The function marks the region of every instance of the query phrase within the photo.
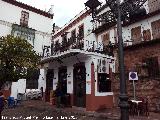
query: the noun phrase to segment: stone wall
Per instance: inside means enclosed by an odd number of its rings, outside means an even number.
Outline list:
[[[142,71],[143,69],[141,65],[142,65],[142,60],[149,57],[153,57],[158,56],[159,67],[160,69],[160,42],[158,42],[145,45],[142,44],[125,48],[124,50],[125,56],[124,61],[125,59],[125,67],[127,86],[127,90],[129,98],[129,99],[133,98],[133,85],[132,81],[129,81],[128,72],[134,70],[132,71],[137,71],[137,70],[136,66],[139,65],[141,70]],[[160,79],[156,78],[151,78],[147,76],[140,76],[142,75],[138,73],[139,79],[135,84],[136,84],[136,97],[139,98],[147,98],[149,102],[149,110],[152,111],[156,111],[160,110]],[[117,106],[118,102],[119,90],[119,73],[117,72],[118,73],[114,74],[113,86],[114,98],[115,102],[115,106]]]

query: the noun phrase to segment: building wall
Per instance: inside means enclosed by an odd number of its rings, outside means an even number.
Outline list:
[[[53,86],[53,90],[57,89],[56,88],[57,83],[59,78],[58,77],[58,71],[59,67],[64,66],[68,67],[67,68],[67,93],[69,93],[71,97],[71,105],[73,105],[74,101],[73,96],[74,98],[73,83],[74,83],[73,78],[73,69],[74,69],[73,65],[80,62],[84,62],[85,63],[86,73],[86,109],[89,111],[93,111],[98,110],[104,108],[108,108],[113,107],[113,92],[99,92],[97,89],[98,82],[97,73],[97,59],[102,58],[102,56],[98,55],[88,55],[88,56],[83,54],[79,54],[78,56],[77,54],[77,58],[74,56],[66,58],[60,59],[64,62],[61,64],[57,63],[59,62],[53,61],[55,62],[50,62],[48,66],[48,69],[53,69],[54,71]],[[94,67],[92,69],[92,63],[94,63]],[[108,66],[110,65],[108,64],[107,64]]]
[[[129,99],[134,99],[133,92],[133,82],[131,81],[129,81],[129,72],[133,71],[137,72],[138,72],[138,81],[135,82],[136,86],[136,99],[138,99],[147,98],[149,103],[149,111],[156,111],[159,109],[160,103],[160,83],[159,79],[149,78],[151,77],[145,77],[141,75],[137,69],[136,65],[140,65],[141,67],[139,68],[142,72],[142,61],[143,59],[157,56],[160,62],[160,43],[159,43],[152,45],[152,44],[147,46],[141,47],[144,45],[130,49],[129,48],[124,50],[125,56],[124,55],[125,65],[125,72],[127,88],[127,92]],[[120,84],[119,74],[116,72],[117,73],[113,74],[113,86],[114,100],[114,104],[117,108],[119,100]]]
[[[15,24],[21,25],[20,24],[21,12],[22,10],[28,12],[29,14],[29,16],[28,27],[33,29],[36,30],[35,32],[34,49],[36,52],[42,54],[42,46],[46,45],[49,46],[51,45],[51,41],[52,25],[53,19],[36,13],[29,10],[24,9],[21,7],[16,6],[8,3],[1,0],[0,3],[0,29],[0,36],[5,36],[9,34],[11,34],[12,29],[12,25]],[[43,86],[45,89],[45,71],[41,69],[40,72],[39,83],[39,88]],[[16,85],[14,87],[16,86],[18,89],[18,87],[22,87],[19,83],[18,81]],[[14,94],[18,91],[13,91],[13,95]],[[21,86],[17,86],[18,85],[19,85]],[[5,12],[6,11],[8,12]],[[33,46],[33,43],[32,44]]]
[[[29,12],[29,21],[28,25],[29,27],[34,29],[40,31],[48,33],[51,33],[52,31],[52,19],[47,17],[45,17],[42,15],[40,15],[38,14],[25,9],[18,7],[3,1],[0,1],[0,6],[1,10],[0,13],[1,15],[0,20],[6,21],[12,23],[20,24],[21,12],[23,10],[27,12]],[[3,11],[8,11],[7,15],[6,12]],[[46,24],[47,23],[49,24]]]
[[[0,1],[0,9],[1,7],[0,14],[1,14],[0,21],[1,30],[0,31],[0,36],[5,36],[9,34],[11,34],[12,26],[12,24],[20,24],[21,13],[22,9],[24,11],[29,12],[29,19],[28,24],[29,28],[35,29],[36,30],[35,37],[35,43],[34,48],[38,53],[41,52],[42,54],[42,45],[49,45],[51,44],[50,40],[51,42],[52,25],[52,21],[53,22],[51,18],[44,17],[44,16],[19,7],[13,5],[5,2],[4,1]],[[3,11],[9,11],[9,14],[7,14]]]
[[[17,94],[19,93],[23,93],[21,94],[25,93],[26,88],[25,90],[26,86],[26,79],[20,79],[16,82],[12,82],[11,91],[11,96],[15,98],[16,100],[17,98]]]
[[[141,26],[141,33],[142,39],[140,40],[144,41],[143,38],[143,31],[149,29],[150,29],[151,33],[151,39],[153,39],[151,25],[152,22],[160,19],[160,14],[158,15],[156,15],[141,21],[139,21],[135,23],[128,26],[123,27],[123,41],[131,41],[126,44],[131,45],[132,44],[131,37],[131,29],[136,27]]]
[[[56,88],[56,87],[58,80],[58,71],[59,67],[64,66],[68,67],[67,68],[67,75],[68,73],[67,78],[67,93],[73,94],[73,69],[74,69],[73,65],[79,62],[76,57],[68,57],[70,58],[63,59],[63,62],[64,63],[60,64],[57,62],[56,61],[49,63],[48,67],[49,66],[48,70],[49,69],[54,69],[54,73],[53,86],[53,90],[57,89]],[[78,57],[80,61],[80,62],[84,62],[85,64],[86,70],[89,74],[90,73],[90,69],[89,65],[91,64],[88,64],[92,62],[90,62],[90,58],[89,57],[85,57],[81,55],[79,56]],[[92,80],[90,79],[90,75],[88,76],[87,74],[86,76],[86,80]],[[86,92],[89,93],[90,91],[89,87],[85,88],[87,89]]]
[[[59,41],[60,44],[62,42],[62,38],[61,35],[57,36],[57,34],[64,30],[64,32],[68,32],[67,37],[68,38],[72,37],[71,36],[71,32],[74,30],[76,30],[76,36],[78,33],[79,27],[80,25],[84,25],[84,51],[86,51],[90,49],[94,44],[95,49],[99,47],[100,47],[100,45],[98,45],[102,42],[100,41],[98,41],[97,37],[93,32],[92,34],[93,26],[92,21],[91,23],[92,17],[86,12],[88,11],[84,10],[80,13],[68,23],[60,29],[53,35],[53,40],[51,41]],[[78,18],[82,18],[79,16],[81,16],[83,12],[83,15],[85,12],[86,16],[85,17],[79,20],[79,22],[75,23],[72,27],[68,27],[70,28],[66,30],[64,29],[68,26],[71,26],[69,25],[75,22],[72,22]],[[104,47],[102,46],[101,46],[101,49]]]
[[[127,49],[125,49],[125,69],[127,70],[125,74],[127,82],[127,89],[129,97],[129,99],[133,99],[133,86],[132,82],[129,82],[128,77],[129,76],[128,72],[135,69],[135,65],[141,63],[143,58],[145,58],[155,56],[160,56],[159,51],[160,46],[158,42],[157,44],[152,44],[147,46],[143,46],[143,44],[139,47],[137,48],[136,46],[133,50],[131,47]],[[149,110],[156,110],[158,105],[159,107],[160,105],[159,97],[160,87],[159,89],[160,82],[157,80],[149,78],[142,78],[140,76],[138,82],[136,82],[136,93],[137,97],[144,97],[148,98],[149,102]],[[137,41],[140,43],[142,41],[144,41],[143,31],[149,29],[150,29],[151,35],[151,40],[153,40],[153,32],[151,26],[151,24],[152,22],[160,19],[160,13],[159,15],[157,10],[157,14],[150,13],[151,12],[149,9],[148,5],[148,1],[143,5],[146,10],[147,15],[149,12],[150,14],[149,17],[144,18],[136,22],[126,25],[122,27],[122,35],[124,43],[125,43],[128,45],[133,45],[133,41],[131,39],[131,29],[136,27],[141,26],[141,41]],[[115,49],[114,54],[116,58],[115,65],[116,63],[116,73],[112,75],[113,79],[113,84],[114,104],[116,107],[118,106],[119,98],[120,87],[119,82],[120,84],[119,78],[119,74],[118,65],[119,67],[118,58],[118,51],[119,50]],[[115,37],[117,38],[116,32],[113,30],[117,27],[115,26],[111,27],[106,29],[108,30],[103,30],[97,34],[98,41],[102,41],[102,36],[108,32],[110,32],[110,38],[109,40],[114,43],[116,43],[115,39],[113,38]],[[159,2],[159,1],[154,1],[150,0],[150,2],[152,2],[155,4],[158,2],[157,6],[150,6],[153,7],[153,8],[158,6]],[[101,24],[96,24],[99,26],[97,28],[99,31],[100,25],[103,29],[103,25]],[[100,14],[103,13],[102,11]],[[159,8],[155,9],[158,10],[158,9]]]
[[[149,101],[149,110],[156,110],[157,105],[160,105],[160,81],[152,78],[142,78],[138,73],[139,79],[137,83],[136,81],[136,95],[137,97],[141,97],[145,98],[147,97]],[[160,62],[160,43],[155,44],[157,45],[153,45],[146,47],[141,47],[136,49],[130,50],[125,50],[125,63],[126,69],[127,69],[131,70],[135,68],[135,65],[139,63],[140,64],[142,63],[142,59],[147,58],[153,57],[157,56],[159,60],[159,64]],[[128,78],[127,80],[127,86],[129,97],[133,96],[133,91],[132,82],[129,82]]]

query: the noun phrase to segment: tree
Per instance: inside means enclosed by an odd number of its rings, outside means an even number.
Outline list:
[[[26,69],[32,69],[36,68],[40,61],[40,58],[33,49],[33,46],[26,40],[19,37],[15,37],[10,35],[5,36],[7,37],[1,37],[0,40],[0,89],[6,81],[12,81],[10,82],[16,81],[21,78],[27,78]]]

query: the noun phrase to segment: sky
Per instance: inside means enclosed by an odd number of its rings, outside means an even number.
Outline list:
[[[16,0],[22,2],[26,4],[30,5],[39,9],[48,11],[52,4],[53,6],[54,4],[53,12],[54,10],[54,15],[53,22],[60,27],[61,27],[65,24],[84,9],[85,9],[85,5],[83,4],[88,0]],[[101,2],[106,0],[99,0]]]

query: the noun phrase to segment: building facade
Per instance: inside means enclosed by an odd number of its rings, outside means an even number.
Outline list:
[[[51,56],[47,56],[42,59],[42,65],[45,69],[46,77],[46,91],[55,90],[56,86],[59,85],[62,87],[64,94],[70,95],[70,102],[71,106],[83,107],[90,111],[94,111],[99,109],[113,106],[118,107],[119,99],[120,84],[118,68],[118,54],[117,45],[118,41],[117,36],[117,29],[116,22],[109,19],[106,21],[91,22],[92,18],[90,15],[91,13],[90,11],[84,10],[63,27],[57,31],[55,33],[52,38],[51,49]],[[160,90],[159,85],[160,84],[159,77],[160,73],[159,38],[159,24],[160,15],[159,8],[160,0],[148,0],[140,9],[133,14],[129,16],[129,19],[124,19],[122,22],[122,35],[124,43],[124,48],[125,56],[124,54],[125,64],[125,73],[127,84],[127,90],[129,97],[129,99],[133,99],[133,86],[132,81],[129,81],[129,72],[133,72],[133,71],[138,73],[138,80],[136,83],[136,99],[147,98],[149,103],[149,110],[159,110],[160,108],[159,94]],[[105,12],[109,10],[107,5],[103,5],[97,12],[97,15],[103,16]],[[48,97],[46,99],[50,100]],[[49,96],[49,91],[48,95],[45,96]]]
[[[96,37],[94,33],[92,33],[93,26],[91,22],[92,18],[90,15],[90,11],[86,10],[83,10],[76,16],[71,20],[67,24],[57,31],[55,33],[52,38],[51,51],[51,56],[47,56],[42,59],[42,65],[46,70],[46,100],[49,101],[49,90],[55,90],[57,85],[58,85],[62,88],[63,94],[70,96],[68,104],[72,106],[80,107],[84,108],[89,111],[93,111],[104,108],[108,107],[113,107],[113,99],[112,80],[111,75],[115,70],[115,62],[114,64],[115,58],[111,54],[109,47],[105,47],[101,40]]]
[[[41,10],[25,4],[17,1],[15,0],[0,0],[0,29],[0,36],[6,36],[9,34],[16,36],[19,36],[26,39],[32,45],[33,45],[35,51],[40,55],[42,55],[44,47],[50,45],[51,43],[52,26],[53,14],[51,8],[49,12],[46,12]],[[11,91],[11,95],[15,97],[18,96],[15,94],[20,93],[24,93],[26,88],[31,89],[37,89],[42,87],[45,89],[44,83],[45,85],[44,76],[44,71],[42,68],[40,71],[40,77],[38,74],[38,77],[33,80],[27,80],[27,83],[25,79],[24,79],[12,84]],[[9,83],[3,88],[7,89],[10,87],[5,87],[9,85]],[[20,89],[23,88],[25,89]]]
[[[159,47],[160,37],[159,27],[160,21],[160,10],[158,6],[159,6],[160,2],[159,0],[153,1],[155,0],[148,0],[141,8],[132,15],[130,15],[128,20],[127,21],[123,20],[122,25],[122,34],[124,45],[125,74],[127,83],[127,91],[129,98],[130,99],[134,99],[134,95],[133,82],[129,80],[129,72],[137,72],[138,74],[138,79],[135,84],[136,84],[136,99],[138,99],[147,98],[148,100],[149,110],[154,111],[160,110],[160,98],[159,94],[160,90],[159,83],[160,85],[159,77],[160,79],[160,58],[159,51],[160,45]],[[101,39],[101,36],[107,36],[106,38],[107,42],[112,41],[116,47],[117,46],[118,40],[117,41],[116,27],[116,23],[113,22],[109,23],[110,24],[103,22],[99,23],[96,23],[97,27],[94,31]],[[116,71],[113,75],[113,91],[115,103],[115,106],[118,106],[119,97],[120,85],[119,87],[120,79],[119,81],[118,58],[117,49],[115,46],[115,51],[114,54],[116,58]],[[104,13],[104,12],[107,8],[100,11],[99,14]]]

